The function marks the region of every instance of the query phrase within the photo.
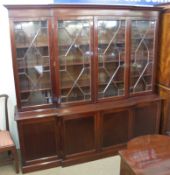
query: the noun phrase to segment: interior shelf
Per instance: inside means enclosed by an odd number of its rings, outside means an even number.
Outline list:
[[[18,69],[31,69],[36,67],[37,66],[42,66],[43,68],[50,67],[50,65],[48,64],[42,64],[44,65],[41,64],[39,65],[35,65],[23,66],[19,66]]]
[[[62,90],[71,89],[73,84],[69,83],[67,83],[63,86],[61,86],[61,88]],[[78,83],[80,88],[90,87],[89,83],[84,81],[83,83]],[[98,82],[100,83],[97,85],[101,86],[105,86],[109,83],[108,82],[102,83]],[[125,83],[122,81],[114,81],[114,83],[119,84]],[[76,85],[74,88],[78,88]]]
[[[31,89],[21,90],[21,93],[28,93],[42,91],[48,91],[52,89],[49,87],[46,88],[36,89]]]
[[[33,45],[27,44],[21,44],[23,43],[19,44],[17,42],[16,46],[16,49],[20,49],[34,47],[50,47],[48,45],[48,41],[47,43],[37,43]]]

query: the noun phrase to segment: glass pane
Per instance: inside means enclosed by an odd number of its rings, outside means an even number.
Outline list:
[[[140,21],[134,20],[136,21],[132,21],[132,36],[131,41],[132,39],[131,62],[131,66],[130,85],[130,93],[135,93],[148,91],[152,90],[152,78],[154,61],[153,57],[154,53],[154,38],[155,34],[156,22],[154,21]]]
[[[124,95],[125,88],[124,85],[124,75],[125,53],[125,20],[99,20],[98,23],[98,98],[101,98],[99,99],[115,96],[120,96]]]
[[[60,99],[61,97],[61,103],[67,102],[80,101],[84,101],[91,100],[91,56],[90,29],[90,21],[86,20],[59,20],[58,23],[58,43],[59,47],[60,77],[61,94]]]
[[[16,22],[14,23],[15,31],[15,38],[16,50],[18,69],[18,73],[20,84],[21,102],[22,106],[27,106],[44,104],[51,103],[51,90],[50,69],[48,43],[48,36],[47,21],[30,21],[28,22]]]

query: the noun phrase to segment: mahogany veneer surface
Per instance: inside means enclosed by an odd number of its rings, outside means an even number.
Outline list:
[[[132,141],[128,142],[128,149],[119,152],[121,156],[122,160],[121,171],[121,175],[133,175],[131,174],[140,175],[169,175],[170,173],[170,137],[166,136],[158,135],[145,135],[147,136],[142,136],[132,140]]]
[[[19,120],[32,119],[36,117],[41,118],[41,117],[60,116],[64,116],[68,115],[77,114],[81,113],[81,114],[89,112],[93,112],[106,110],[114,108],[114,109],[119,108],[134,106],[141,102],[144,103],[156,101],[160,101],[160,97],[156,95],[150,95],[146,96],[134,97],[122,100],[117,101],[99,102],[101,103],[83,105],[79,106],[75,106],[64,108],[55,108],[41,109],[33,111],[23,112],[16,112],[15,119],[15,120]]]

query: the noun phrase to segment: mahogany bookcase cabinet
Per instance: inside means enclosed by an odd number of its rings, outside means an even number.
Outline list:
[[[15,79],[17,102],[17,109],[15,117],[18,128],[22,159],[22,166],[23,172],[27,172],[61,165],[64,166],[96,159],[116,154],[118,150],[125,147],[128,140],[139,135],[159,133],[159,129],[161,105],[161,99],[155,92],[157,41],[160,8],[154,7],[108,6],[86,5],[44,5],[10,6],[8,5],[10,24],[14,74]]]

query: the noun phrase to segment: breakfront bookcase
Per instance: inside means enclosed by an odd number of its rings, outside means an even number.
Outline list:
[[[125,147],[128,140],[139,135],[159,133],[159,129],[161,105],[161,99],[155,92],[157,44],[160,8],[152,7],[115,6],[85,5],[37,5],[13,6],[7,5],[9,12],[14,74],[16,88],[17,104],[17,108],[15,118],[17,122],[19,135],[22,159],[22,166],[23,172],[27,172],[57,166],[64,166],[96,159],[116,154],[118,150]]]

